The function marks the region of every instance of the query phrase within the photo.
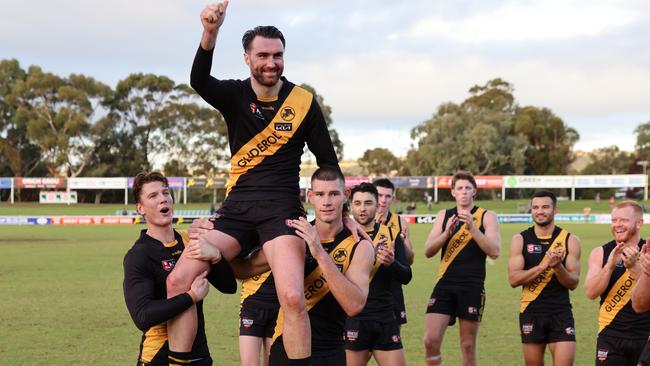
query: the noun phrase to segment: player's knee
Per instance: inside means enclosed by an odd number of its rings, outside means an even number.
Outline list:
[[[476,345],[474,341],[472,340],[462,340],[460,345],[461,347],[462,354],[469,355],[467,356],[472,357],[475,353]]]
[[[186,281],[184,277],[181,273],[177,273],[177,271],[173,271],[166,277],[166,287],[168,298],[175,296],[179,294],[188,290],[191,284]]]
[[[440,350],[441,338],[436,336],[437,335],[430,334],[426,334],[426,332],[423,340],[425,348],[428,354],[429,353],[438,354]]]
[[[304,294],[299,291],[290,290],[284,292],[284,294],[280,296],[280,302],[284,312],[286,316],[288,313],[295,314],[294,316],[297,316],[297,314],[306,313],[306,307],[305,303]]]

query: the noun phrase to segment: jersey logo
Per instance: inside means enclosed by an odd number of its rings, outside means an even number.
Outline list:
[[[261,112],[255,103],[250,103],[249,106],[251,110],[251,113],[256,117],[264,121],[265,121],[265,119]]]
[[[281,118],[286,121],[290,121],[294,119],[296,114],[294,109],[290,106],[285,106],[287,107],[284,107],[281,113]]]
[[[292,131],[292,124],[290,123],[284,123],[276,122],[274,125],[275,130],[278,131]]]
[[[346,248],[340,248],[336,250],[333,256],[334,261],[338,263],[342,263],[346,260],[347,256],[347,251],[344,249]]]
[[[542,252],[542,247],[541,245],[531,244],[527,244],[527,249],[528,253],[537,254],[541,254]]]
[[[167,260],[162,260],[162,266],[164,270],[168,272],[172,271],[175,265],[175,259],[171,259]]]
[[[606,349],[598,349],[597,352],[597,358],[600,362],[604,362],[607,358],[608,354],[608,350]]]

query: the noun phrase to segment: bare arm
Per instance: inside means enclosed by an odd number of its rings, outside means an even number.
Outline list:
[[[215,47],[217,35],[220,27],[225,19],[228,4],[228,0],[225,1],[207,5],[203,10],[200,15],[201,22],[204,28],[201,40],[201,47],[205,50],[211,50]]]
[[[470,214],[459,213],[459,219],[467,224],[471,235],[483,252],[492,259],[498,258],[500,251],[500,236],[497,215],[491,211],[487,211],[484,216],[483,225],[485,229],[485,233],[482,233],[477,227],[473,225],[472,218]],[[466,215],[470,217],[463,217]]]
[[[512,239],[510,249],[510,254],[508,264],[508,277],[510,284],[513,288],[518,286],[527,285],[541,274],[545,270],[548,268],[548,258],[545,256],[543,260],[538,265],[527,270],[525,270],[525,259],[522,253],[523,245],[523,237],[519,234],[515,234]]]
[[[646,243],[642,249],[641,256],[639,262],[642,270],[638,281],[633,291],[632,302],[633,309],[638,313],[650,311],[650,244]]]
[[[556,276],[561,285],[569,289],[573,290],[578,287],[580,272],[580,258],[581,250],[579,238],[574,235],[570,235],[568,244],[569,250],[564,264],[560,260],[554,268]]]
[[[402,217],[400,217],[401,227],[402,229],[400,234],[401,234],[404,245],[405,254],[408,264],[412,265],[414,261],[414,252],[410,237],[409,223]]]
[[[593,248],[588,261],[588,270],[585,281],[584,289],[588,298],[595,299],[605,291],[615,267],[617,259],[617,255],[613,251],[608,259],[607,263],[603,267],[602,263],[604,252],[602,247]]]
[[[445,215],[445,210],[440,210],[438,213],[434,222],[433,227],[425,243],[424,252],[425,257],[430,258],[436,255],[445,243],[451,236],[452,231],[458,220],[455,216],[449,219],[445,228],[443,230],[443,223]]]
[[[374,250],[370,242],[363,240],[358,245],[351,263],[344,276],[337,268],[329,255],[322,257],[322,261],[327,263],[327,273],[323,268],[323,273],[328,282],[331,292],[348,316],[353,316],[359,314],[364,308],[367,298],[369,290],[369,279],[374,260]],[[316,258],[322,269],[321,259]]]
[[[235,258],[229,263],[237,279],[246,279],[265,272],[269,271],[270,267],[263,250],[257,250],[249,256],[243,259]]]

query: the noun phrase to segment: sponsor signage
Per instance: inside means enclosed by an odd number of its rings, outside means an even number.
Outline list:
[[[421,176],[400,176],[396,177],[392,177],[388,178],[395,186],[397,188],[433,188],[433,177]]]
[[[356,186],[357,185],[361,183],[366,182],[371,183],[370,177],[366,176],[363,176],[359,177],[346,177],[345,180],[345,185],[347,188]]]
[[[628,187],[644,187],[646,183],[646,176],[642,174],[638,174],[634,175],[597,175],[575,176],[575,188],[605,188]]]
[[[504,184],[506,188],[571,188],[573,185],[574,176],[549,175],[531,175],[527,176],[504,176]]]
[[[167,177],[170,189],[175,189],[184,188],[184,178],[182,177]],[[129,178],[128,179],[128,187],[130,190],[133,186],[134,177],[133,179],[133,177]]]
[[[503,176],[475,176],[476,183],[479,189],[492,188],[501,188],[503,185]],[[451,180],[452,176],[437,176],[436,179],[438,188],[451,188]]]
[[[65,188],[65,178],[42,178],[20,177],[15,179],[15,186],[18,188]]]
[[[70,192],[64,191],[41,191],[39,194],[39,203],[44,204],[77,204],[77,191],[71,191]]]
[[[124,189],[127,187],[127,183],[126,178],[122,177],[79,177],[75,178],[68,178],[68,188],[71,189]]]
[[[506,214],[502,215],[497,215],[499,223],[530,223],[532,222],[532,218],[530,215],[526,214]]]
[[[191,177],[187,179],[187,188],[206,188],[210,189],[215,188],[225,188],[226,184],[226,177],[207,178],[203,178]]]
[[[50,218],[53,225],[91,225],[114,224],[132,224],[134,221],[133,217],[117,216],[54,216]]]
[[[0,189],[10,189],[12,185],[12,178],[0,178]]]
[[[0,216],[0,225],[47,225],[51,224],[51,218],[47,217],[42,217],[20,216]]]

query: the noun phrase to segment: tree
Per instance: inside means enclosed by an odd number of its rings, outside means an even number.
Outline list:
[[[514,127],[515,133],[525,137],[528,143],[528,147],[526,151],[526,173],[539,175],[550,174],[566,174],[568,166],[574,161],[573,146],[579,140],[579,135],[575,129],[567,126],[561,118],[557,116],[548,108],[540,108],[533,106],[528,106],[521,108],[517,108]]]
[[[312,93],[318,102],[322,111],[336,153],[339,159],[339,160],[343,160],[343,151],[344,147],[342,141],[341,141],[337,131],[331,126],[333,121],[331,117],[332,110],[331,107],[324,102],[324,97],[317,93],[315,89],[311,86],[304,83],[299,86],[305,89]]]
[[[140,169],[149,170],[156,164],[162,166],[165,160],[182,158],[189,169],[201,172],[216,171],[223,167],[228,158],[227,148],[228,144],[226,125],[221,115],[213,109],[199,106],[196,102],[198,97],[193,90],[184,84],[176,84],[170,79],[164,76],[138,73],[129,76],[117,84],[114,99],[111,104],[111,118],[117,129],[126,131],[133,140],[138,153],[134,156]]]
[[[406,161],[410,174],[423,175],[446,175],[461,169],[470,171],[477,175],[494,174],[516,174],[523,171],[524,163],[525,140],[521,137],[512,134],[513,118],[511,114],[473,105],[469,108],[465,105],[449,103],[440,106],[436,115],[413,129],[410,136],[416,141],[416,147],[408,152]]]
[[[9,96],[17,82],[24,82],[28,74],[20,66],[19,62],[14,59],[0,61],[0,154],[3,158],[2,165],[12,173],[6,175],[23,176],[29,176],[33,173],[42,173],[41,156],[37,146],[31,143],[27,137],[27,125],[23,119],[16,118],[16,111],[18,107]]]
[[[582,171],[582,174],[626,174],[630,172],[630,166],[635,164],[634,158],[631,154],[625,151],[621,151],[615,144],[607,147],[596,149],[589,154],[591,161]]]
[[[637,126],[634,132],[637,136],[637,139],[635,147],[635,151],[638,158],[642,160],[650,160],[650,120],[649,122],[643,123]]]
[[[67,78],[62,78],[50,73],[43,72],[39,67],[31,66],[25,79],[16,81],[6,99],[8,103],[16,107],[13,119],[17,125],[26,126],[26,136],[31,144],[38,146],[42,162],[46,165],[49,176],[56,176],[62,171],[68,176],[78,176],[89,160],[94,148],[92,128],[94,113],[110,92],[109,87],[88,77],[74,74]]]
[[[400,162],[398,158],[389,150],[385,148],[375,148],[366,150],[361,158],[358,159],[358,163],[363,169],[366,174],[387,176],[393,171],[399,170]]]

